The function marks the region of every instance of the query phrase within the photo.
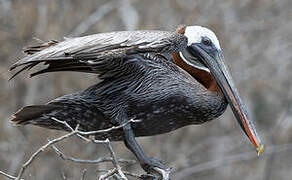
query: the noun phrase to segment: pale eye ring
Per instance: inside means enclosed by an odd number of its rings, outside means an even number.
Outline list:
[[[212,42],[208,37],[203,37],[202,39],[202,43],[207,46],[211,46]]]

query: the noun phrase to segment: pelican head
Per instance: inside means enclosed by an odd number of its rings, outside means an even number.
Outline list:
[[[225,61],[219,42],[214,32],[207,28],[199,26],[186,26],[183,33],[188,39],[187,48],[179,53],[180,56],[183,61],[194,68],[202,70],[211,74],[211,75],[215,80],[223,94],[227,100],[239,124],[244,132],[256,148],[259,154],[263,151],[263,146],[254,126],[253,122],[249,118],[245,107],[242,102],[237,90],[234,84]]]

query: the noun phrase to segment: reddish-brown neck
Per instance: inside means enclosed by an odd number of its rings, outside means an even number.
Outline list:
[[[177,52],[172,53],[172,54],[175,64],[186,71],[200,83],[210,91],[214,92],[218,92],[220,95],[224,97],[223,93],[222,92],[214,78],[211,74],[203,70],[198,69],[186,63],[180,56],[178,52]],[[186,25],[181,25],[177,28],[176,32],[179,34],[183,34],[185,33]]]
[[[210,91],[214,92],[218,92],[221,95],[223,95],[221,90],[220,89],[213,76],[209,73],[203,70],[198,69],[193,67],[185,62],[184,61],[180,56],[178,52],[177,52],[172,53],[172,54],[175,64],[186,71],[200,83]]]

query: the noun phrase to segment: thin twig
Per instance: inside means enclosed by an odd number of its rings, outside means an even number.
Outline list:
[[[79,131],[78,134],[83,135],[92,135],[102,133],[108,132],[114,130],[119,129],[132,122],[139,122],[139,120],[136,120],[132,119],[122,124],[117,126],[113,126],[110,128],[101,130],[91,131]]]
[[[106,162],[113,162],[113,158],[111,157],[101,157],[97,159],[93,160],[88,160],[75,158],[73,157],[67,156],[62,152],[54,145],[51,146],[51,147],[59,156],[61,158],[64,160],[68,160],[76,163],[92,164],[96,164]],[[118,162],[121,163],[128,163],[133,164],[137,162],[135,160],[121,159],[119,157]]]
[[[51,117],[51,119],[55,121],[64,125],[72,131],[74,131],[74,130],[66,121],[62,121],[54,117]],[[90,141],[87,141],[87,138],[85,138],[82,136],[78,134],[77,135],[78,137],[88,142]]]
[[[138,179],[142,179],[141,175],[136,174],[131,172],[125,171],[123,171],[124,174],[129,176],[134,177]]]
[[[120,166],[116,156],[110,143],[109,139],[106,139],[107,145],[113,159],[113,163],[116,168],[116,169],[118,173],[121,177],[122,180],[127,180],[126,176],[125,175],[121,169],[121,166]]]
[[[14,179],[13,180],[17,178],[4,172],[0,171],[0,174],[10,179]]]
[[[104,174],[99,177],[99,180],[104,180],[109,177],[114,175],[117,171],[117,169],[115,168],[113,169],[112,169],[108,171],[106,171],[108,172]]]
[[[161,175],[162,180],[169,180],[170,178],[171,169],[170,168],[165,170],[166,169],[160,169],[162,168],[155,167],[154,170],[159,173],[160,177]]]
[[[87,169],[85,169],[82,171],[81,180],[85,180],[85,175],[87,171]]]
[[[63,180],[67,180],[67,177],[64,171],[61,171],[61,176]]]
[[[96,143],[103,143],[107,144],[108,147],[112,157],[112,160],[111,160],[116,168],[117,173],[123,178],[121,179],[127,179],[123,172],[122,171],[118,161],[108,139],[104,141],[95,140],[91,140],[83,136],[84,135],[93,135],[98,133],[102,133],[112,131],[112,130],[121,128],[127,124],[131,122],[136,122],[138,121],[132,119],[127,122],[123,124],[118,126],[114,126],[110,128],[102,130],[83,132],[85,131],[80,131],[78,130],[79,126],[79,124],[77,125],[75,129],[74,129],[65,121],[61,121],[55,118],[51,119],[64,125],[71,130],[71,132],[62,136],[49,141],[49,142],[41,147],[34,153],[30,157],[22,166],[19,172],[18,173],[17,177],[12,176],[0,171],[0,174],[5,176],[11,179],[20,180],[26,169],[35,159],[39,154],[49,147],[54,145],[54,144],[59,142],[72,136],[75,135],[79,136],[79,137],[88,142],[90,141]],[[57,148],[53,149],[56,150],[56,149]],[[72,157],[71,160],[73,160]]]
[[[130,120],[122,124],[117,126],[113,126],[109,128],[100,130],[90,131],[82,131],[78,130],[78,134],[87,136],[90,135],[94,135],[96,134],[108,132],[114,130],[119,129],[132,122],[140,122],[140,120],[130,119]],[[61,121],[53,117],[51,119],[63,124],[68,127],[72,131],[73,128],[65,121]]]
[[[91,141],[91,142],[99,144],[101,143],[106,144],[111,154],[112,158],[113,165],[114,165],[116,170],[114,171],[110,171],[112,174],[112,172],[116,173],[120,176],[122,180],[127,180],[127,178],[123,172],[114,152],[110,143],[109,139],[107,139],[104,141],[99,140],[89,139],[83,136],[84,134],[85,136],[108,132],[116,129],[120,129],[121,128],[129,123],[134,122],[139,122],[139,120],[130,119],[130,120],[118,126],[114,126],[110,128],[101,130],[91,131],[79,131],[78,130],[77,135],[87,142]],[[52,118],[52,120],[54,120],[60,123],[61,123],[67,127],[71,130],[74,129],[65,121],[61,121],[56,118]],[[110,173],[106,173],[107,174],[103,176],[101,177],[105,177],[108,174],[110,174]],[[56,148],[55,149],[56,151]]]
[[[123,171],[124,174],[141,180],[147,179],[151,179],[149,178],[156,179],[154,178],[157,177],[152,174],[143,174],[141,175],[137,174],[127,171]],[[96,172],[104,172],[108,173],[109,171],[110,170],[101,169],[97,169]]]
[[[44,145],[35,152],[22,166],[19,172],[17,178],[16,176],[16,180],[20,180],[25,170],[33,161],[37,156],[47,148],[53,144],[54,144],[63,140],[72,136],[78,132],[78,130],[77,130],[79,126],[80,125],[77,125],[75,130],[69,133],[58,138],[54,139],[50,141],[46,144]]]

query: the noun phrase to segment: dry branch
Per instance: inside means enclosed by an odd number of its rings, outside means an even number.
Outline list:
[[[2,171],[0,171],[0,174],[10,179],[14,179],[13,180],[17,178],[13,176],[6,173]]]
[[[155,177],[149,174],[145,175],[141,175],[126,171],[123,171],[124,174],[135,178],[138,179],[143,180],[148,177],[151,178]],[[108,170],[98,169],[97,172],[103,172],[107,173],[110,171]]]
[[[87,169],[85,169],[82,171],[81,180],[85,180],[85,175],[87,171]]]
[[[50,140],[46,144],[41,147],[34,153],[30,157],[22,166],[18,173],[16,177],[0,171],[0,174],[10,179],[17,180],[21,180],[22,177],[25,171],[30,164],[35,160],[38,155],[49,147],[51,147],[62,157],[66,159],[64,154],[59,151],[54,144],[55,144],[74,135],[76,135],[87,142],[92,142],[98,144],[106,144],[111,154],[111,158],[109,159],[113,162],[114,168],[114,173],[118,174],[121,178],[122,180],[126,180],[127,179],[125,175],[121,169],[121,166],[119,165],[119,161],[114,153],[111,145],[109,140],[107,139],[103,141],[99,140],[94,140],[84,137],[84,135],[95,135],[93,134],[108,132],[112,130],[121,128],[129,123],[133,122],[137,122],[138,121],[132,119],[123,124],[118,126],[114,126],[110,128],[101,130],[84,132],[85,131],[80,131],[78,130],[79,126],[78,124],[74,130],[66,121],[62,121],[55,118],[50,118],[53,120],[63,124],[68,127],[71,131],[68,133],[64,135],[54,139]],[[89,162],[93,162],[93,160],[83,160],[71,158],[66,158],[76,162],[81,161],[89,163]],[[85,173],[87,172],[83,172],[82,178],[84,179]],[[122,161],[126,162],[128,161],[124,160]]]
[[[16,180],[20,180],[25,170],[33,161],[37,156],[47,148],[52,145],[63,140],[72,136],[76,134],[78,132],[77,128],[78,130],[79,125],[77,125],[75,130],[69,133],[58,138],[54,139],[50,141],[46,144],[44,145],[35,152],[22,166],[16,178]]]
[[[54,145],[51,146],[51,147],[62,160],[66,160],[71,161],[76,163],[87,164],[96,164],[106,162],[112,162],[113,160],[113,158],[109,157],[101,157],[97,159],[92,160],[90,159],[86,160],[84,159],[80,159],[72,157],[66,155]],[[119,158],[118,161],[120,163],[124,163],[133,164],[137,162],[135,160],[131,160]]]

